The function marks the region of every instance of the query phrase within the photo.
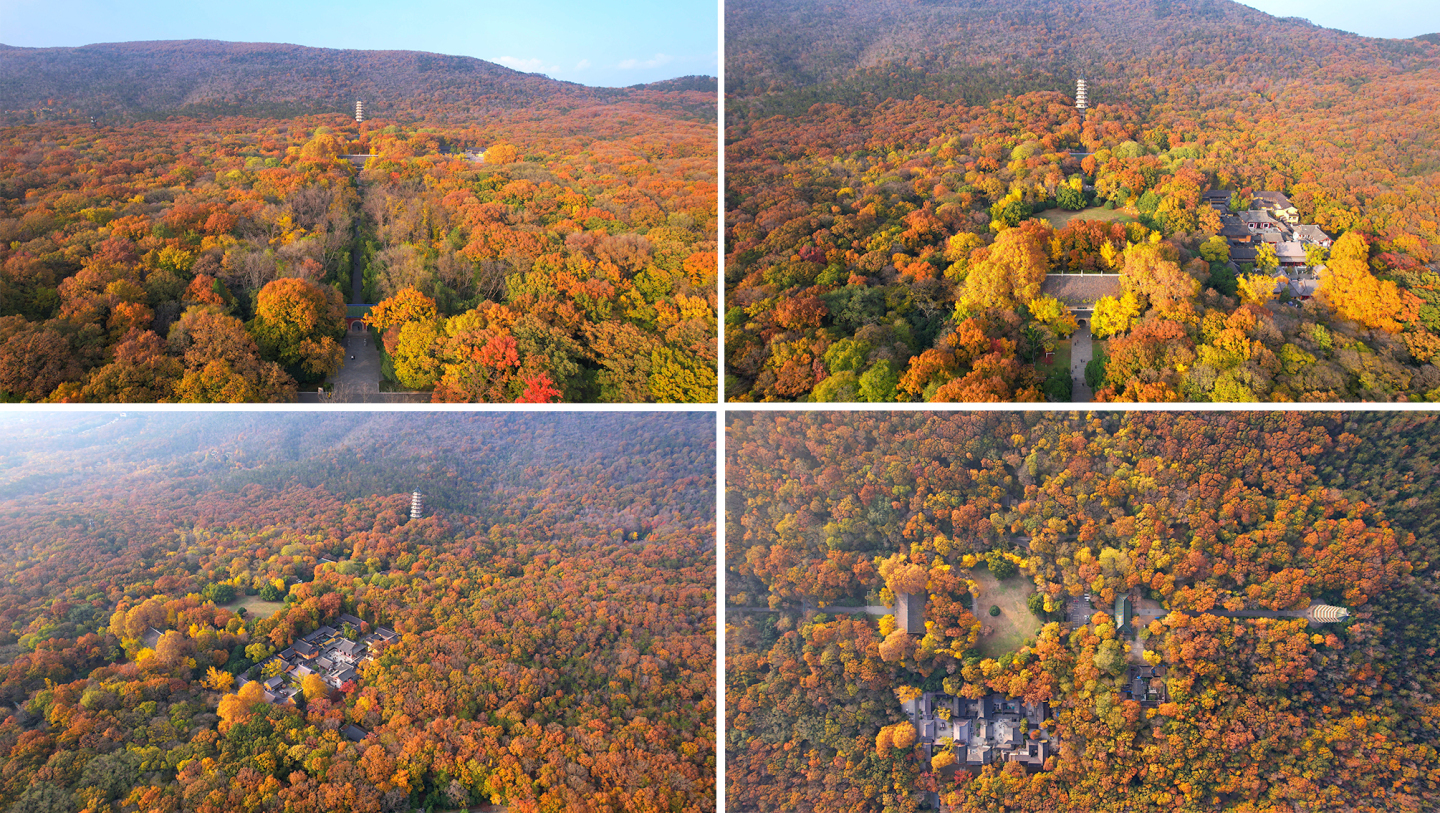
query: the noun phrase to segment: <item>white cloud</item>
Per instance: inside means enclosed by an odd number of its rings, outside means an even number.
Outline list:
[[[500,56],[492,61],[504,66],[520,71],[534,73],[554,73],[559,70],[559,66],[546,66],[539,58],[523,59],[510,56]]]
[[[588,69],[592,65],[588,59],[582,59],[576,65],[576,70],[584,70]]]
[[[667,64],[673,60],[673,57],[658,52],[652,59],[643,61],[632,59],[628,59],[619,63],[618,67],[623,70],[629,70],[638,68],[649,69],[660,67]]]

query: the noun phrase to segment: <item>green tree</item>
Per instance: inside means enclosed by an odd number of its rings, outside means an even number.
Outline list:
[[[889,360],[882,360],[874,365],[859,378],[859,392],[862,399],[867,402],[889,402],[895,400],[895,389],[899,379],[899,375]]]
[[[1200,245],[1199,250],[1202,258],[1211,264],[1228,262],[1230,254],[1228,241],[1219,235],[1213,235]]]
[[[1124,647],[1121,641],[1112,638],[1102,642],[1098,648],[1094,658],[1094,663],[1097,668],[1104,672],[1117,676],[1124,673],[1125,669]]]
[[[1097,390],[1104,386],[1106,379],[1106,355],[1103,347],[1096,347],[1092,359],[1087,363],[1084,374],[1085,383],[1093,390]]]
[[[989,570],[998,580],[1004,580],[1014,577],[1019,572],[1016,563],[998,551],[990,551],[985,558]]]
[[[1032,213],[1032,207],[1017,196],[1008,196],[991,207],[992,220],[998,221],[1009,227],[1015,227],[1030,217]]]

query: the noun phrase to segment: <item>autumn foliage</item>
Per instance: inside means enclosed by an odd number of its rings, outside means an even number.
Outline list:
[[[1045,360],[1069,335],[1064,324],[1041,316],[1043,295],[1072,297],[1067,306],[1094,305],[1096,338],[1122,336],[1149,322],[1172,322],[1198,352],[1193,362],[1153,351],[1151,366],[1100,364],[1097,400],[1274,401],[1440,400],[1440,197],[1431,111],[1440,104],[1440,47],[1428,40],[1368,39],[1228,4],[1103,0],[1080,9],[1061,1],[827,5],[808,0],[745,0],[727,5],[726,398],[737,401],[832,401],[1071,400],[1073,375]],[[1306,246],[1304,265],[1280,267],[1275,246],[1255,242],[1255,259],[1231,259],[1220,216],[1201,196],[1215,190],[1240,210],[1266,189],[1285,193],[1304,222],[1339,240],[1329,263],[1320,243]],[[978,366],[955,357],[956,335],[975,317],[986,321],[995,347]],[[1243,330],[1246,347],[1206,326],[1249,308],[1255,317]],[[1090,105],[1083,119],[1073,107],[1076,76],[1088,77]]]
[[[8,709],[0,719],[0,807],[68,809],[143,804],[147,809],[213,811],[451,809],[494,804],[520,810],[704,813],[715,809],[715,428],[712,416],[689,413],[462,413],[128,413],[46,414],[0,428],[0,442],[44,488],[44,506],[8,492],[1,498],[0,693]],[[345,633],[342,612],[362,618],[356,636],[384,625],[399,637],[337,690],[312,676],[281,678],[302,692],[294,705],[267,702],[261,683],[272,657],[324,623]],[[410,491],[425,492],[425,516],[409,519]]]
[[[423,120],[368,120],[362,124],[333,112],[289,118],[219,118],[206,113],[93,127],[84,116],[66,115],[0,128],[0,396],[25,401],[286,401],[327,381],[344,363],[345,305],[373,305],[370,325],[405,334],[401,356],[382,340],[382,374],[400,389],[426,389],[436,401],[516,401],[542,375],[563,401],[714,401],[716,392],[717,278],[714,93],[684,89],[538,95],[531,90],[484,115],[481,125],[437,103]],[[433,314],[409,307],[412,297],[424,299]]]
[[[1440,775],[1433,710],[1440,613],[1436,600],[1437,463],[1440,447],[1435,416],[1424,413],[732,412],[727,426],[727,809],[918,811],[931,791],[956,811],[1063,811],[1352,809],[1369,813],[1434,807]],[[1040,771],[1016,763],[964,766],[965,745],[939,738],[930,752],[901,706],[925,691],[974,698],[997,694],[1045,706],[1052,751]],[[980,569],[1028,598],[1036,632],[1002,647],[969,609]],[[921,636],[900,630],[892,613],[895,589],[929,591]],[[1141,702],[1131,695],[1130,665],[1162,669],[1163,700]],[[1303,612],[1313,601],[1344,606],[1353,618],[1342,624],[1307,625]],[[1133,620],[1136,638],[1121,636],[1112,609],[1121,594],[1152,610]]]

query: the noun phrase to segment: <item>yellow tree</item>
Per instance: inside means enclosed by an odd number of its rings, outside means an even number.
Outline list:
[[[1272,271],[1279,267],[1279,260],[1276,250],[1273,245],[1267,243],[1259,246],[1256,252],[1256,259],[1255,264],[1256,268],[1265,271]]]
[[[303,695],[308,702],[325,696],[328,692],[328,688],[323,679],[317,674],[312,673],[305,676],[301,682],[301,687]]]
[[[1124,252],[1120,270],[1121,283],[1124,290],[1144,297],[1150,306],[1163,314],[1197,295],[1201,287],[1199,281],[1182,270],[1177,262],[1166,256],[1168,252],[1161,244],[1152,241],[1129,246]]]
[[[1070,335],[1077,329],[1078,325],[1072,313],[1057,298],[1050,296],[1043,296],[1030,301],[1028,305],[1030,311],[1035,319],[1051,328],[1057,335],[1062,337]]]
[[[1392,282],[1378,279],[1371,274],[1368,267],[1368,247],[1363,236],[1352,230],[1334,243],[1326,269],[1322,272],[1318,295],[1341,317],[1359,322],[1367,327],[1396,332],[1402,327],[1396,317],[1407,310],[1413,295],[1402,291]]]
[[[495,164],[502,164],[514,162],[520,157],[518,151],[514,146],[504,142],[497,142],[484,152],[484,159],[486,163]]]
[[[1276,279],[1266,274],[1247,274],[1241,276],[1238,282],[1238,291],[1243,302],[1259,306],[1263,306],[1273,299],[1275,295]]]
[[[437,306],[434,300],[412,287],[401,289],[393,296],[383,300],[374,306],[363,321],[370,326],[382,331],[396,325],[414,321],[434,321],[438,316]]]
[[[1049,269],[1047,225],[1039,221],[1028,221],[1019,227],[1007,229],[999,234],[982,259],[978,251],[967,277],[962,297],[970,307],[1012,310],[1020,304],[1038,298],[1043,281]]]
[[[1128,330],[1142,310],[1138,295],[1128,291],[1118,298],[1110,296],[1102,297],[1096,304],[1092,321],[1092,332],[1097,336],[1103,338]]]
[[[1219,235],[1215,235],[1210,237],[1199,246],[1199,252],[1204,260],[1211,263],[1228,261],[1230,252],[1228,241]]]
[[[435,344],[440,335],[436,321],[416,321],[403,324],[400,328],[398,338],[392,355],[395,375],[401,384],[413,390],[422,390],[432,388],[441,375],[441,365],[435,353]]]
[[[344,151],[344,142],[331,133],[322,133],[317,131],[316,135],[300,148],[300,156],[305,159],[316,160],[324,160],[333,159]]]
[[[234,687],[234,678],[232,674],[218,669],[212,666],[208,669],[204,684],[211,689],[222,692],[228,692]]]
[[[912,746],[916,740],[916,731],[912,723],[906,722],[895,724],[892,739],[893,744],[898,750]]]

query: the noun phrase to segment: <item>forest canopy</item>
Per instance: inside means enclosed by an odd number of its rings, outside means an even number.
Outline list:
[[[1427,413],[889,413],[731,413],[726,431],[727,809],[898,813],[942,802],[957,811],[1421,811],[1440,802],[1435,655],[1440,646],[1436,484],[1440,431]],[[1011,699],[1041,709],[1045,720],[1026,735],[1051,747],[1041,766],[1006,760],[966,766],[966,748],[930,741],[901,705],[928,696]],[[899,594],[927,596],[919,626],[908,633],[896,609]],[[1317,604],[1345,609],[1341,623],[1308,623]]]
[[[1226,0],[1186,3],[1131,0],[847,4],[753,0],[727,4],[726,398],[746,401],[1089,401],[1079,382],[1089,384],[1097,401],[1373,401],[1440,399],[1440,198],[1440,147],[1430,113],[1440,102],[1440,48],[1425,40],[1374,40],[1267,15]],[[1258,205],[1260,192],[1284,194],[1314,243],[1281,261],[1274,246],[1226,252],[1222,216]],[[1097,339],[1093,372],[1064,369],[1078,328]],[[1075,110],[1076,80],[1088,80],[1088,110]],[[1224,199],[1215,209],[1203,201],[1208,191]]]
[[[477,85],[446,85],[442,70],[418,71],[408,62],[415,85],[391,87],[388,101],[371,98],[363,123],[353,118],[353,101],[290,113],[253,104],[180,106],[163,117],[97,114],[87,106],[34,109],[0,131],[0,400],[39,402],[214,402],[295,400],[297,391],[333,387],[348,358],[341,342],[372,339],[380,368],[366,385],[433,401],[691,402],[716,400],[717,288],[715,94],[701,83],[677,82],[619,90],[586,89],[519,73],[509,85],[480,82],[481,71],[459,72]],[[266,89],[278,100],[310,89],[325,62],[304,49],[263,55],[292,71]],[[166,58],[193,63],[175,81],[227,65],[205,44],[169,43]],[[170,73],[138,77],[134,98],[170,98],[152,85]],[[346,334],[372,309],[391,318],[360,322],[369,332]],[[399,304],[429,301],[428,310]]]
[[[714,417],[698,413],[438,414],[125,413],[14,414],[0,429],[0,692],[8,709],[0,723],[0,808],[12,810],[171,811],[452,809],[494,803],[519,811],[710,811],[715,809]],[[389,629],[397,637],[339,688],[271,669],[275,653],[298,651],[302,638],[323,627],[355,637]],[[275,677],[301,690],[293,702],[266,702],[261,682]],[[422,493],[420,516],[411,518],[412,490]]]

